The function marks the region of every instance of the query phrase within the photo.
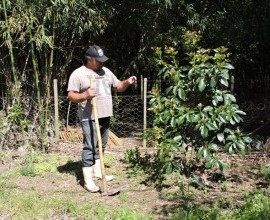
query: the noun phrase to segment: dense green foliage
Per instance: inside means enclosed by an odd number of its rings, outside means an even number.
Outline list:
[[[162,48],[156,48],[157,60],[161,69],[159,73],[167,84],[165,92],[159,90],[155,91],[150,103],[155,116],[154,124],[163,135],[160,138],[160,150],[158,156],[168,171],[175,169],[184,170],[189,166],[197,164],[202,158],[208,167],[216,167],[222,171],[223,169],[223,163],[217,158],[217,153],[223,151],[231,153],[245,153],[249,147],[252,139],[245,135],[235,126],[242,121],[241,115],[245,115],[236,103],[236,99],[232,93],[228,90],[230,77],[230,71],[234,68],[229,62],[227,49],[223,47],[217,48],[213,50],[209,49],[205,49],[198,46],[199,37],[196,33],[188,32],[184,37],[188,58],[182,54],[178,54],[176,48],[172,47],[165,47],[163,52]],[[174,158],[180,153],[184,153],[185,159],[190,149],[196,156],[196,164],[192,154],[189,161],[179,161]],[[183,66],[179,66],[179,59],[187,60],[188,64]]]

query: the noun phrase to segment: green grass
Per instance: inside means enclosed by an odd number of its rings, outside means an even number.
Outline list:
[[[54,155],[51,157],[46,157],[39,152],[37,151],[33,151],[33,150],[28,153],[24,162],[24,167],[23,165],[20,169],[20,174],[24,176],[31,176],[31,177],[39,175],[43,173],[48,172],[53,173],[58,172],[57,167],[60,165],[61,161],[59,156],[58,155]]]
[[[60,164],[60,160],[58,156],[49,157],[45,157],[38,152],[31,151],[27,156],[23,165],[23,166],[12,172],[12,175],[7,173],[1,176],[0,187],[0,216],[11,216],[12,220],[21,219],[47,219],[51,218],[66,219],[85,219],[102,220],[106,219],[125,220],[154,219],[151,215],[142,212],[135,209],[124,206],[116,207],[108,207],[104,204],[91,201],[91,196],[89,196],[89,200],[85,201],[78,201],[73,196],[73,195],[60,189],[57,193],[53,192],[25,191],[20,191],[15,184],[11,184],[12,178],[17,175],[25,176],[31,178],[46,172],[52,173],[57,172],[57,168]],[[115,160],[115,156],[111,155],[106,155],[105,159],[105,163],[111,163]],[[122,202],[126,202],[129,197],[125,194],[120,194],[118,199]]]
[[[235,220],[239,219],[244,220],[265,220],[270,219],[270,196],[265,193],[261,191],[255,191],[254,193],[248,196],[246,202],[243,206],[238,209],[233,211],[230,219]]]
[[[124,193],[121,193],[121,195],[120,193],[118,197],[121,202],[125,202],[128,201],[128,195]]]
[[[185,208],[180,208],[170,214],[170,220],[179,220],[177,219],[186,220],[229,220],[227,219],[234,220],[270,220],[270,198],[267,194],[262,191],[255,191],[255,192],[247,196],[246,201],[242,206],[234,209],[228,210],[224,210],[218,207],[218,203],[215,207],[211,208],[195,207],[189,208],[183,209]]]
[[[30,191],[32,192],[20,192],[15,190],[16,186],[9,185],[3,182],[0,185],[0,216],[4,213],[9,213],[13,220],[22,219],[48,219],[54,217],[60,219],[67,218],[100,220],[109,219],[125,220],[154,219],[151,215],[146,214],[137,210],[122,206],[115,208],[106,207],[105,204],[92,202],[90,195],[88,201],[84,201],[79,203],[74,200],[71,195],[66,194],[44,193]]]

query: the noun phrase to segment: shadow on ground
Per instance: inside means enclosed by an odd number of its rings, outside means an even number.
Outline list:
[[[76,176],[76,179],[79,184],[83,187],[84,182],[83,179],[82,166],[81,161],[78,161],[74,162],[68,162],[65,164],[61,166],[57,167],[57,170],[61,173],[69,173]]]

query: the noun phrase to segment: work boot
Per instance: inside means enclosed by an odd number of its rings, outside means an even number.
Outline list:
[[[93,180],[93,175],[92,177],[93,170],[93,166],[89,167],[84,167],[82,168],[84,179],[84,188],[88,191],[94,193],[99,191],[100,190],[98,186],[96,186]]]
[[[95,161],[95,165],[92,167],[94,167],[93,171],[94,177],[101,179],[102,177],[101,168],[100,159],[99,159]],[[114,176],[112,175],[106,175],[106,181],[108,182],[114,179]]]

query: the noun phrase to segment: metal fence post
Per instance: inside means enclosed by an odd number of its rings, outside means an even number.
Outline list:
[[[144,91],[143,96],[143,146],[145,149],[146,145],[146,139],[145,135],[146,137],[147,120],[147,100],[146,102],[147,98],[147,78],[144,78],[144,86],[143,93]]]
[[[58,94],[57,79],[54,79],[54,103],[55,109],[54,107],[55,111],[55,137],[58,138],[59,138],[59,117],[58,102]]]

